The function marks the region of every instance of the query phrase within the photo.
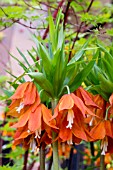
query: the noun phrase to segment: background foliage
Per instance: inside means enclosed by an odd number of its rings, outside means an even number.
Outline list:
[[[71,62],[67,66],[67,76],[70,77],[69,83],[71,84],[70,88],[73,92],[73,86],[71,78],[72,73],[71,70],[75,64],[74,60],[79,61],[77,65],[73,74],[77,75],[79,71],[78,76],[74,82],[76,85],[76,89],[82,82],[82,85],[95,94],[100,94],[107,102],[113,90],[113,85],[112,66],[109,65],[108,60],[113,64],[113,56],[112,58],[113,50],[112,44],[113,28],[113,17],[112,19],[113,11],[113,7],[112,2],[103,3],[103,1],[97,0],[60,0],[62,1],[54,0],[46,0],[41,1],[33,0],[29,1],[25,0],[0,0],[0,30],[1,32],[16,24],[19,24],[29,29],[35,31],[35,35],[33,38],[37,45],[37,49],[33,49],[28,52],[35,64],[32,67],[22,52],[18,51],[20,55],[25,61],[26,65],[17,59],[18,64],[23,68],[23,74],[18,78],[13,75],[14,79],[13,83],[9,81],[9,84],[13,85],[13,90],[9,88],[4,88],[4,81],[8,78],[0,76],[1,89],[4,93],[0,97],[1,101],[5,103],[5,107],[8,103],[9,104],[7,99],[12,95],[12,91],[18,86],[18,81],[23,82],[25,81],[23,77],[26,72],[36,71],[37,68],[43,72],[40,67],[36,58],[44,56],[42,52],[48,53],[48,46],[46,47],[43,45],[52,42],[53,46],[49,46],[49,52],[52,58],[51,48],[52,48],[55,54],[56,50],[59,53],[58,49],[56,45],[58,43],[58,46],[65,43],[65,49],[64,46],[61,47],[65,52]],[[5,169],[20,169],[24,168],[23,163],[27,154],[20,146],[16,148],[12,148],[11,152],[7,154],[1,153],[1,157],[4,157],[10,159],[9,163],[0,168]],[[0,123],[1,125],[0,131],[5,134],[1,138],[1,142],[6,141],[6,144],[3,145],[3,151],[7,149],[12,147],[12,138],[10,133],[15,133],[9,128],[11,120],[5,118],[5,123],[2,119]],[[53,24],[52,15],[55,21],[60,8],[63,13],[59,22],[64,21],[62,27],[61,31],[59,36],[63,36],[62,31],[64,29],[65,42],[59,42],[54,43],[55,38],[54,36],[58,26]],[[31,152],[29,156],[28,166],[30,167],[31,165],[39,160],[39,155],[33,156]],[[91,68],[93,67],[92,71],[88,74],[90,70],[86,69],[86,63],[93,62],[92,58],[95,60],[98,54],[100,58],[95,64],[93,63]],[[100,155],[91,155],[89,156],[87,152],[86,155],[90,157],[92,163],[91,168],[96,159],[97,160]],[[87,74],[88,75],[83,84],[83,79],[80,79],[84,71],[84,79]],[[113,164],[112,160],[108,162],[108,170]],[[48,43],[48,32],[51,31],[50,42]],[[50,74],[45,76],[50,80],[52,78]],[[43,62],[48,62],[49,66],[49,59],[45,61],[45,58],[42,58]],[[56,93],[60,95],[59,89],[55,89]],[[85,148],[91,148],[88,144]],[[45,74],[47,69],[45,63]],[[11,159],[13,162],[10,168]],[[51,12],[52,16],[49,16],[49,12]],[[51,28],[47,27],[50,23]],[[96,146],[97,148],[99,144],[97,142]],[[91,35],[91,37],[87,42],[87,40]],[[40,33],[43,29],[43,34]],[[11,56],[14,58],[16,56]],[[17,158],[15,162],[15,157]],[[56,84],[55,82],[54,88]],[[111,87],[108,89],[107,87]],[[67,80],[63,81],[66,82]],[[57,78],[57,72],[56,75]],[[86,161],[87,164],[87,158]]]

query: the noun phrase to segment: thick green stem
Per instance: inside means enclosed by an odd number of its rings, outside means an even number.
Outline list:
[[[53,169],[55,170],[59,170],[59,161],[58,148],[58,141],[57,141],[53,142]],[[55,108],[57,104],[57,100],[52,100],[51,104],[52,102],[52,112],[54,115],[54,108]],[[54,131],[52,134],[52,140],[54,141],[56,137],[57,137],[57,135]]]
[[[40,170],[45,170],[45,146],[44,148],[42,144],[40,147]]]
[[[105,165],[104,161],[105,155],[101,155],[100,158],[100,170],[105,170]]]

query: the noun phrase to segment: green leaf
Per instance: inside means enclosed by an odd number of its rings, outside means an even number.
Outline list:
[[[82,22],[86,22],[86,24],[91,24],[95,26],[99,23],[102,24],[106,22],[109,22],[110,14],[109,13],[94,15],[87,12],[86,12],[82,14],[80,14],[80,19]]]
[[[4,89],[3,90],[4,94],[10,98],[13,94],[14,93],[10,90],[11,91]]]
[[[52,44],[53,50],[54,52],[57,46],[56,41],[56,37],[55,32],[56,34],[55,26],[52,15],[51,14],[50,12],[49,15],[49,29],[50,41]]]
[[[7,70],[5,70],[8,74],[12,76],[12,77],[17,79],[17,77]],[[20,83],[24,83],[25,81],[24,77],[23,76],[21,80],[19,80]]]
[[[40,71],[40,66],[37,61],[37,59],[35,59],[35,58],[30,51],[27,51],[30,56],[34,62],[35,63],[37,64],[35,64],[38,70]]]
[[[64,46],[61,47],[63,48],[59,51],[58,49],[57,53],[58,51],[57,55],[54,56],[55,60],[53,60],[57,63],[54,63],[55,65],[53,77],[53,82],[54,92],[56,96],[60,93],[61,93],[61,89],[62,89],[66,74],[67,64],[67,60],[63,58],[65,57],[64,52]]]
[[[102,90],[100,86],[101,85],[93,85],[95,86],[91,86],[89,89],[89,91],[93,93],[94,94],[95,94],[94,91],[96,91],[96,94],[100,94],[107,102],[109,100],[110,94],[103,91]]]
[[[76,1],[72,1],[70,5],[74,10],[76,12],[74,13],[82,11],[83,9],[82,5],[79,5],[81,4],[74,2]]]
[[[60,8],[57,15],[56,22],[56,32],[58,32],[60,23],[60,19],[61,20],[63,16],[62,9]]]
[[[101,72],[102,74],[102,71],[100,69],[96,64],[95,62],[94,66],[91,71],[87,77],[85,81],[91,85],[91,84],[96,85],[100,84],[99,83],[98,77],[98,73]]]
[[[73,82],[70,86],[70,88],[71,92],[75,91],[81,84],[85,79],[88,75],[93,67],[95,62],[98,55],[98,53],[96,53],[93,57],[91,61],[84,67],[86,68],[81,69],[83,70],[79,72],[75,78]]]
[[[55,53],[52,60],[52,66],[54,70],[56,65],[57,65],[57,60],[58,62],[59,58],[61,58],[60,53],[61,55],[61,50],[59,48]]]
[[[103,73],[104,71],[112,82],[113,82],[113,65],[111,65],[108,61],[108,59],[107,61],[104,57],[102,60],[104,69],[103,68]],[[108,57],[109,57],[109,56],[108,55]]]
[[[11,54],[9,54],[13,57],[11,58],[14,58],[25,71],[27,71],[27,68],[21,61]]]
[[[36,83],[38,83],[39,86],[44,90],[45,90],[45,92],[50,96],[48,97],[52,97],[53,99],[54,95],[53,87],[49,80],[45,77],[43,73],[36,72],[32,72],[30,73],[26,73],[29,75],[33,78]]]
[[[101,45],[97,43],[97,45],[101,50],[107,54],[105,57],[106,57],[106,58],[109,62],[110,63],[113,65],[113,58],[109,51],[107,50],[106,49],[106,48]],[[108,56],[109,56],[109,57],[108,58]]]
[[[82,57],[85,52],[85,49],[88,45],[91,39],[91,36],[84,44],[80,50],[81,51],[78,51],[70,61],[69,60],[68,67],[72,64],[77,61]]]
[[[61,28],[58,32],[58,40],[57,49],[61,49],[64,43],[64,34],[63,29],[63,25],[62,23]]]
[[[51,59],[53,59],[53,55],[52,46],[50,42],[48,44],[49,51],[49,55]]]
[[[105,76],[99,73],[98,77],[99,77],[100,86],[103,91],[109,93],[113,93],[113,83],[105,78]]]
[[[66,77],[64,84],[67,85],[67,83],[69,87],[70,85],[70,83],[71,85],[74,80],[77,74],[78,70],[78,65],[76,61],[75,63],[71,64],[68,68],[67,66]]]
[[[25,71],[24,73],[16,78],[11,84],[12,87],[15,83],[16,85],[16,82],[21,80],[23,77],[24,75],[25,77]],[[27,68],[26,72],[28,70]]]
[[[0,76],[0,83],[2,83],[7,80],[8,77],[4,76]]]
[[[20,55],[21,55],[25,62],[28,66],[29,68],[30,66],[30,65],[27,59],[26,60],[26,56],[17,48],[18,51]],[[32,70],[33,72],[33,69]]]
[[[45,46],[44,48],[44,45],[40,43],[36,37],[35,35],[34,37],[37,47],[38,56],[41,60],[42,58],[42,63],[44,70],[44,72],[49,80],[51,80],[51,59],[47,50]]]
[[[106,33],[111,36],[113,36],[113,28],[109,29],[106,29]]]
[[[8,123],[6,124],[2,127],[0,127],[0,130],[10,132],[14,131],[14,128],[12,128],[8,125],[10,124]]]

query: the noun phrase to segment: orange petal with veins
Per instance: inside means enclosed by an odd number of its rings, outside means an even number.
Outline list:
[[[93,106],[97,108],[100,106],[96,105],[97,104],[93,101],[92,97],[93,99],[93,95],[92,95],[81,87],[79,87],[76,92],[76,94],[79,98],[79,95],[77,95],[78,93],[78,91],[81,95],[84,101],[87,106]]]
[[[71,95],[74,101],[75,106],[79,108],[79,109],[82,113],[85,118],[86,108],[86,107],[81,99],[73,94],[72,92]]]
[[[19,85],[16,90],[13,96],[12,95],[10,99],[13,99],[11,100],[15,99],[19,99],[23,98],[24,94],[25,91],[27,87],[30,82],[26,82],[24,83]]]
[[[31,131],[35,131],[41,127],[41,105],[39,105],[34,112],[31,112],[30,115],[28,125],[28,129]]]
[[[16,108],[13,108],[13,109],[7,112],[7,116],[8,115],[15,117],[19,117],[19,114],[16,110]]]
[[[95,140],[103,139],[106,135],[106,133],[104,121],[99,122],[96,126],[95,125],[93,129],[92,127],[92,131],[91,129],[90,134],[94,139]]]
[[[55,125],[55,120],[52,120],[52,111],[49,109],[43,104],[41,105],[42,109],[42,114],[44,122],[49,126],[53,128],[58,129]]]
[[[32,109],[28,109],[21,117],[20,115],[20,118],[18,122],[12,126],[10,127],[14,128],[17,128],[25,126],[27,122],[29,119],[30,114],[31,110]]]
[[[80,139],[87,141],[88,141],[88,139],[85,132],[83,127],[82,126],[83,122],[78,122],[78,120],[76,121],[74,121],[72,128],[73,135]],[[76,119],[76,118],[75,117],[75,119]],[[78,125],[78,123],[79,123],[79,124]]]
[[[70,109],[74,106],[74,102],[72,97],[68,94],[64,94],[66,95],[63,95],[59,102],[59,111],[66,109]]]
[[[106,120],[105,123],[106,135],[112,138],[113,138],[113,124],[108,120]]]
[[[65,116],[64,122],[63,120],[61,127],[60,128],[59,136],[62,140],[64,142],[69,140],[72,139],[72,129],[68,128],[66,128],[67,124],[68,124],[67,119]]]
[[[23,101],[24,105],[30,105],[34,103],[36,99],[36,92],[37,90],[35,85],[31,82],[31,84],[30,82],[26,89],[24,94],[24,98]]]

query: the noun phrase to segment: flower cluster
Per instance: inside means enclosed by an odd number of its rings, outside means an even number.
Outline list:
[[[18,122],[11,127],[16,128],[17,128],[17,130],[14,137],[14,144],[16,145],[22,143],[26,149],[30,145],[33,151],[38,147],[43,140],[45,144],[51,143],[52,135],[52,130],[50,129],[57,129],[56,125],[55,127],[55,122],[54,120],[50,122],[50,120],[52,117],[52,111],[45,106],[45,105],[40,102],[40,98],[37,90],[36,87],[33,82],[27,82],[18,86],[18,87],[15,93],[11,98],[12,102],[10,106],[9,107],[10,111],[7,114],[18,118]]]
[[[113,113],[113,95],[110,96],[109,103],[105,102],[103,98],[99,95],[94,96],[89,93],[80,87],[73,93],[68,94],[64,94],[58,102],[58,103],[54,110],[54,114],[52,116],[52,110],[47,108],[44,104],[41,103],[40,97],[36,87],[33,82],[26,82],[18,86],[18,87],[14,94],[11,98],[12,102],[9,107],[10,111],[9,109],[8,115],[18,118],[18,122],[11,127],[17,128],[16,132],[14,136],[14,144],[16,145],[22,143],[26,148],[30,146],[33,151],[42,143],[48,144],[52,143],[52,131],[55,131],[57,134],[57,138],[53,140],[58,140],[60,144],[66,142],[70,145],[74,143],[79,144],[82,140],[89,141],[94,141],[101,140],[101,144],[102,154],[105,154],[105,152],[112,152],[111,145],[110,147],[110,142],[113,141],[113,119],[112,121]]]

